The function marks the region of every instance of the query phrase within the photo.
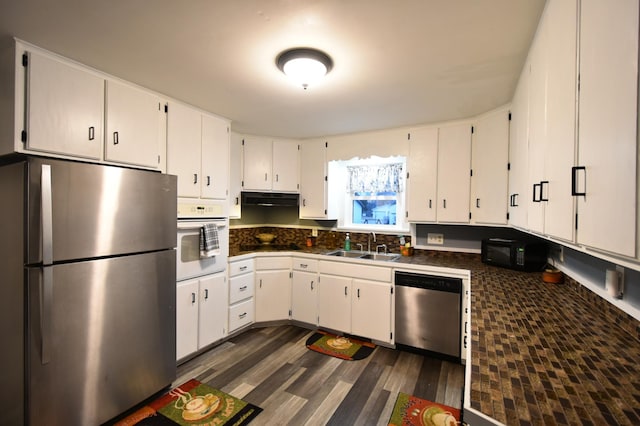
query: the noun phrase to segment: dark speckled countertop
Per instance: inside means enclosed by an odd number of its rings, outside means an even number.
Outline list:
[[[567,276],[563,284],[549,284],[542,282],[540,273],[524,273],[481,264],[480,255],[474,254],[416,250],[414,256],[401,258],[395,263],[425,265],[471,270],[472,313],[471,324],[471,376],[470,407],[502,423],[511,425],[640,425],[640,324],[635,320]],[[327,253],[327,247],[302,247],[293,253]],[[232,256],[252,252],[236,249],[231,251]]]

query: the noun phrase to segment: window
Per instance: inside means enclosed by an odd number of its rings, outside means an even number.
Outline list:
[[[405,157],[390,157],[386,158],[372,157],[370,158],[336,162],[330,169],[336,171],[331,178],[341,179],[340,187],[345,188],[343,196],[343,212],[337,226],[344,228],[354,228],[407,231],[408,227],[404,220],[406,161]]]

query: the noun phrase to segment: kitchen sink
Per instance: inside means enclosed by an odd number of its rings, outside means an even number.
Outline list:
[[[397,260],[400,256],[399,254],[385,253],[367,253],[359,257],[363,259],[375,260],[392,261]]]
[[[367,253],[360,251],[354,251],[339,250],[327,253],[327,255],[334,256],[342,257],[355,258],[360,258]]]
[[[372,253],[360,251],[346,251],[342,249],[327,253],[327,255],[332,256],[351,258],[365,259],[370,260],[389,261],[393,261],[397,260],[400,256],[399,254],[383,253]]]

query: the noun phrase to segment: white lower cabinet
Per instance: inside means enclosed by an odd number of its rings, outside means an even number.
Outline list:
[[[392,310],[393,296],[391,280],[391,269],[386,267],[359,265],[338,262],[320,261],[319,266],[320,278],[318,296],[318,308],[319,326],[383,342],[393,343],[392,324]]]
[[[291,256],[283,257],[256,257],[255,289],[255,318],[256,322],[263,322],[289,319],[291,308]]]
[[[225,272],[206,276],[177,283],[176,304],[176,359],[181,359],[221,339],[226,335],[227,307],[227,287]]]
[[[232,261],[229,264],[229,327],[229,333],[233,332],[254,322],[254,313],[255,309],[254,304],[254,259],[242,259],[244,260]]]
[[[291,313],[291,319],[317,326],[318,316],[318,274],[317,269],[318,261],[311,259],[293,257]]]

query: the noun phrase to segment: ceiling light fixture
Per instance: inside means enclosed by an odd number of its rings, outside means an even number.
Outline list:
[[[333,67],[333,62],[331,58],[323,52],[316,49],[308,48],[295,48],[286,50],[279,54],[276,60],[276,64],[281,71],[306,90],[308,86],[317,82],[325,76]]]

